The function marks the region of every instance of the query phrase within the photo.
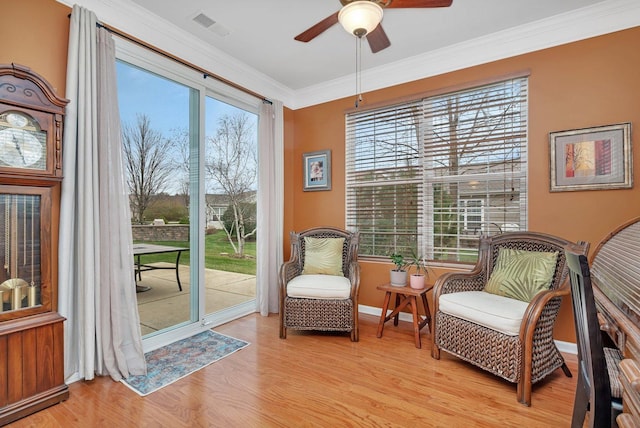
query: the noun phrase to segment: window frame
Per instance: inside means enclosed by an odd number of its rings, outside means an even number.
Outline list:
[[[463,179],[470,182],[478,178],[485,187],[484,192],[457,195],[454,208],[447,213],[457,217],[457,240],[474,234],[476,241],[481,234],[502,232],[501,226],[507,226],[513,231],[513,218],[517,219],[519,230],[526,230],[528,226],[528,101],[528,71],[472,84],[425,93],[415,98],[406,98],[392,104],[371,106],[365,109],[352,109],[346,112],[345,123],[346,163],[346,200],[345,213],[347,229],[360,231],[365,251],[358,255],[364,259],[380,259],[389,255],[376,249],[366,254],[368,235],[372,233],[358,221],[354,201],[357,187],[366,187],[366,184],[358,183],[354,168],[358,161],[354,148],[359,137],[357,127],[366,121],[358,123],[358,117],[373,117],[377,114],[392,115],[392,111],[417,102],[423,103],[420,122],[416,134],[421,138],[419,162],[422,168],[421,217],[415,230],[415,238],[402,248],[391,248],[387,252],[406,252],[415,249],[436,264],[471,263],[470,254],[477,256],[477,248],[456,246],[456,260],[442,259],[434,261],[434,237],[438,235],[434,230],[438,214],[434,204],[437,192],[432,188],[437,171],[433,164],[424,134],[432,132],[434,118],[429,108],[432,100],[452,97],[460,93],[476,93],[479,97],[483,92],[498,91],[495,100],[508,100],[513,97],[515,107],[505,107],[502,113],[498,107],[481,105],[478,111],[493,109],[498,112],[497,116],[505,130],[515,130],[504,139],[505,152],[512,152],[498,162],[492,160],[491,150],[482,155],[486,158],[485,172],[472,171],[473,164],[469,163],[465,174],[456,173],[450,176],[440,176],[438,180],[443,187],[457,182],[460,186]],[[482,226],[477,234],[468,232],[469,214],[467,206],[462,207],[461,200],[482,200],[479,214]],[[502,144],[501,136],[491,137],[492,144]],[[504,171],[493,170],[491,165],[502,163]],[[502,225],[492,220],[500,212]],[[496,190],[500,181],[504,185],[502,194]],[[507,190],[506,181],[510,181],[511,188]],[[501,198],[503,206],[495,205]],[[506,165],[512,170],[507,172]]]
[[[461,207],[461,211],[463,230],[468,233],[476,234],[476,231],[484,232],[483,228],[484,218],[485,200],[481,198],[460,198],[459,205]],[[479,217],[479,220],[469,220],[470,217]],[[475,206],[470,206],[471,202],[479,204]],[[469,227],[470,223],[474,224],[474,227]]]

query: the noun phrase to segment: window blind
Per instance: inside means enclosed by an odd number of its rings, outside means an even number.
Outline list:
[[[411,247],[415,247],[417,238],[422,230],[423,201],[422,182],[422,123],[424,115],[422,101],[408,103],[347,116],[346,195],[347,228],[360,230],[360,254],[371,256],[385,256],[395,252],[407,252]]]
[[[346,166],[346,224],[352,230],[359,230],[361,235],[360,251],[362,256],[388,256],[392,251],[407,254],[413,249],[433,260],[471,262],[477,258],[477,240],[480,235],[527,229],[527,161],[526,156],[527,134],[527,78],[523,77],[369,111],[348,114],[346,118],[347,161]]]

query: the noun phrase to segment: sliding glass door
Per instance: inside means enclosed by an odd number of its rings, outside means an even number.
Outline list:
[[[150,72],[120,60],[117,66],[124,166],[130,201],[136,272],[136,285],[142,335],[148,335],[169,328],[194,321],[191,294],[198,291],[197,287],[192,287],[190,262],[198,241],[190,232],[191,205],[190,178],[190,142],[198,131],[190,126],[190,116],[197,116],[197,110],[192,110],[192,99],[198,99],[198,91],[185,85]]]
[[[175,337],[255,311],[257,164],[257,110],[259,101],[223,84],[167,59],[126,42],[118,42],[117,47],[118,96],[122,126],[122,141],[133,231],[138,306],[144,342],[163,343],[162,336]]]
[[[206,223],[205,234],[205,313],[208,317],[225,316],[226,312],[237,310],[248,304],[253,308],[256,294],[256,242],[257,166],[257,115],[208,95],[205,101],[205,120],[206,128],[204,158],[204,178]]]

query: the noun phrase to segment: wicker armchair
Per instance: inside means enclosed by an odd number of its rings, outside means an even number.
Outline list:
[[[517,398],[520,403],[531,406],[531,385],[541,380],[558,368],[562,368],[566,376],[572,376],[553,340],[553,329],[562,298],[570,293],[564,247],[571,243],[561,238],[534,232],[514,232],[480,238],[478,260],[472,272],[443,274],[435,283],[433,292],[434,308],[432,343],[432,357],[439,360],[441,349],[517,385]],[[465,319],[459,314],[455,316],[441,310],[440,299],[444,294],[466,292],[480,292],[480,294],[469,293],[452,297],[474,296],[479,301],[488,294],[483,291],[496,264],[500,248],[542,252],[558,252],[555,268],[549,289],[540,292],[528,303],[517,301],[521,312],[512,318],[511,330],[507,333]],[[477,308],[483,315],[498,310],[497,307]],[[578,246],[587,254],[588,243],[579,242]],[[507,297],[499,296],[507,306],[515,301]],[[468,308],[468,313],[476,311]]]
[[[287,329],[302,330],[333,331],[350,332],[352,341],[357,342],[359,338],[358,319],[358,296],[360,277],[360,269],[357,259],[359,234],[331,227],[319,227],[305,230],[299,233],[290,232],[291,246],[291,258],[281,266],[279,277],[280,297],[279,311],[280,321],[280,338],[286,339]],[[305,238],[345,238],[342,247],[342,276],[331,278],[333,275],[303,275],[303,269],[305,265],[306,242]],[[312,292],[320,293],[309,297],[304,295],[289,296],[288,286],[293,279],[302,276],[306,280],[315,281],[310,288]],[[342,296],[336,297],[325,293],[326,286],[335,279],[341,280],[344,286]]]

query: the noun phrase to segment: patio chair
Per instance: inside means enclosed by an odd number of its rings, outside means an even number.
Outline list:
[[[570,294],[564,248],[570,242],[561,238],[536,232],[511,232],[480,238],[478,260],[472,271],[447,273],[438,278],[433,289],[434,307],[432,346],[432,357],[439,360],[441,349],[517,385],[517,398],[520,403],[531,406],[531,385],[541,380],[560,367],[568,378],[571,374],[553,340],[553,329],[562,297]],[[585,254],[589,245],[581,242],[579,246]]]
[[[622,411],[622,386],[619,376],[620,372],[619,364],[622,359],[622,353],[617,349],[603,347],[602,333],[600,329],[592,286],[589,265],[585,256],[581,253],[579,248],[567,247],[566,252],[567,263],[570,274],[572,301],[576,331],[576,339],[578,350],[578,375],[571,428],[582,428],[588,414],[588,422],[587,426],[591,428],[610,427],[617,427],[616,418]]]
[[[358,296],[360,276],[360,269],[357,258],[359,234],[332,227],[319,227],[308,229],[298,233],[290,232],[291,248],[291,258],[281,266],[279,277],[280,297],[279,313],[280,319],[280,338],[286,339],[287,329],[350,332],[351,340],[355,342],[359,341],[358,318]]]

